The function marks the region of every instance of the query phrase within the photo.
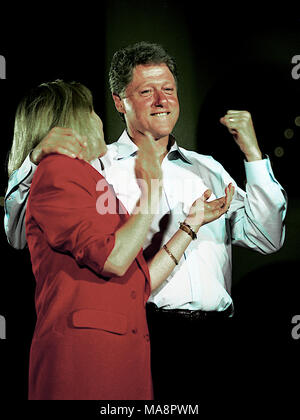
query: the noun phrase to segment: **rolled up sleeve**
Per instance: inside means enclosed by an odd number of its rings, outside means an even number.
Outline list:
[[[231,227],[232,240],[234,244],[249,247],[258,251],[264,254],[272,253],[280,249],[284,242],[285,236],[285,228],[284,221],[287,209],[287,196],[284,190],[274,176],[269,159],[267,158],[262,160],[250,162],[245,162],[246,180],[247,178],[246,191],[237,188],[233,202],[229,211],[229,216]]]
[[[91,171],[96,171],[85,162],[63,156],[53,155],[44,159],[39,165],[32,183],[26,217],[26,234],[29,245],[32,236],[35,231],[32,227],[37,225],[42,232],[49,245],[54,249],[60,252],[71,254],[80,266],[87,266],[100,275],[105,262],[114,246],[115,240],[115,233],[121,222],[120,216],[116,214],[99,214],[96,205],[97,199],[110,188],[108,184],[106,191],[96,191],[96,181],[103,177],[99,174],[91,176]]]

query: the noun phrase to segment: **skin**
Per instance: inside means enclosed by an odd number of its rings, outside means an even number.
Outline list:
[[[165,64],[155,65],[137,65],[134,70],[132,79],[121,96],[112,95],[117,111],[124,114],[128,134],[139,149],[136,161],[135,171],[137,180],[144,180],[140,185],[141,191],[141,197],[138,207],[143,207],[143,213],[134,213],[126,224],[116,232],[117,239],[115,248],[109,256],[105,266],[105,271],[119,275],[124,274],[140,248],[151,224],[152,216],[144,207],[150,206],[152,202],[157,203],[160,195],[150,189],[151,179],[161,180],[162,176],[160,166],[168,150],[169,137],[179,117],[179,103],[176,83],[172,74]],[[104,154],[106,150],[102,142],[91,146],[87,140],[81,137],[72,130],[55,128],[41,142],[33,152],[31,158],[37,164],[40,158],[49,153],[63,153],[69,156],[87,160],[91,160]],[[233,136],[235,141],[249,162],[262,159],[262,155],[257,140],[250,113],[246,111],[230,110],[219,120]],[[210,200],[211,193],[209,189],[195,201],[185,222],[189,224],[196,233],[203,225],[219,218],[228,210],[234,195],[234,187],[230,184],[226,187],[224,196],[215,200]],[[162,248],[148,264],[152,283],[152,290],[167,278],[174,268],[174,262]],[[179,260],[192,239],[187,233],[179,229],[166,245],[175,257]],[[132,246],[128,247],[129,242]]]
[[[229,131],[233,136],[236,143],[244,154],[246,158],[249,162],[262,159],[262,154],[258,144],[252,120],[251,114],[247,111],[228,110],[225,116],[220,119],[220,122],[227,127]]]
[[[148,65],[139,65],[134,68],[132,79],[122,95],[112,95],[117,111],[124,114],[128,133],[133,141],[139,148],[139,157],[136,162],[136,179],[147,181],[139,184],[142,191],[144,185],[148,188],[150,178],[160,179],[161,174],[155,176],[151,168],[158,157],[160,164],[166,155],[170,135],[178,119],[180,110],[176,82],[169,68],[164,64],[153,64]],[[56,129],[43,140],[38,147],[39,156],[50,153],[51,150],[87,160],[91,159],[92,153],[96,157],[103,155],[106,150],[104,141],[102,121],[94,112],[95,123],[100,124],[101,138],[99,145],[95,144],[90,152],[89,142],[71,130],[63,129]],[[194,202],[186,222],[196,231],[204,224],[216,219],[222,215],[228,209],[234,193],[234,187],[230,184],[225,190],[225,196],[209,202],[211,191],[207,190],[199,199]],[[253,127],[250,114],[238,111],[230,111],[220,120],[234,135],[236,141],[249,159],[259,158],[258,146]],[[148,148],[153,148],[150,154]],[[33,159],[35,149],[32,154]]]
[[[147,138],[141,134],[148,132],[154,137],[155,141],[154,145],[161,162],[167,153],[167,148],[170,135],[178,119],[180,110],[176,82],[169,68],[164,64],[156,65],[137,65],[133,71],[133,76],[123,95],[113,95],[113,99],[118,112],[123,113],[125,118],[128,133],[137,146],[141,148],[141,142],[147,141]],[[234,187],[230,185],[226,188],[224,197],[208,202],[211,193],[208,189],[193,205],[186,221],[196,232],[204,224],[216,219],[227,211],[234,194]]]
[[[154,214],[149,210],[157,207],[159,203],[161,191],[160,187],[156,190],[150,187],[152,179],[157,179],[161,185],[162,174],[160,162],[155,147],[155,141],[149,132],[137,135],[138,140],[142,136],[147,138],[147,141],[143,141],[139,149],[135,163],[135,171],[136,179],[140,181],[139,183],[141,195],[130,217],[115,233],[115,244],[113,249],[105,262],[103,273],[108,275],[113,274],[120,276],[124,275],[141,248],[145,240],[151,225]],[[155,284],[151,283],[152,290],[158,286],[166,277],[160,277]]]
[[[72,158],[77,158],[89,161],[102,156],[106,153],[107,147],[104,139],[103,126],[102,122],[99,116],[93,111],[91,116],[99,135],[97,139],[89,139],[85,136],[82,136],[72,129],[59,127],[52,128],[42,141],[32,150],[30,157],[31,161],[37,165],[42,159],[45,156],[52,153],[56,153],[63,154]]]
[[[150,132],[156,141],[156,148],[162,159],[166,153],[169,137],[179,117],[179,104],[175,79],[169,69],[164,63],[160,65],[137,65],[133,71],[133,77],[126,89],[124,95],[118,96],[113,94],[113,99],[116,107],[119,112],[124,114],[128,133],[138,147],[140,145],[136,138],[138,133]]]
[[[155,146],[161,161],[166,154],[169,137],[179,117],[179,104],[176,85],[173,75],[165,64],[159,65],[139,65],[134,68],[132,80],[127,87],[123,95],[112,95],[117,110],[124,114],[128,132],[133,141],[139,146],[141,141],[147,141],[146,131],[155,138]],[[104,154],[101,145],[97,144],[92,145],[88,144],[87,139],[81,136],[73,130],[54,127],[32,152],[30,160],[37,165],[44,155],[51,153],[62,153],[74,158],[94,159]],[[260,160],[262,156],[255,133],[251,115],[248,111],[230,110],[219,120],[233,136],[235,141],[248,161]],[[167,112],[166,116],[160,116],[156,114]],[[142,135],[137,138],[138,133]]]

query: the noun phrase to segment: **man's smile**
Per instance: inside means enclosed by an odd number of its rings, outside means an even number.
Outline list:
[[[162,117],[167,116],[171,113],[169,112],[158,112],[156,113],[151,113],[151,116]]]

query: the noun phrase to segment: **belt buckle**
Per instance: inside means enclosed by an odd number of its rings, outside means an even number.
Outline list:
[[[207,318],[207,313],[205,311],[197,310],[193,310],[191,311],[190,312],[190,318],[193,320],[203,320]]]

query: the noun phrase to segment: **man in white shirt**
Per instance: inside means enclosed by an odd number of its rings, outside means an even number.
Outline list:
[[[287,205],[284,191],[275,178],[268,158],[263,157],[257,141],[250,114],[246,111],[231,110],[220,120],[229,130],[245,157],[246,191],[241,190],[221,165],[211,157],[180,148],[171,133],[179,117],[179,104],[177,94],[176,64],[161,46],[142,42],[116,52],[113,58],[110,71],[110,86],[116,108],[126,123],[126,129],[117,142],[108,145],[108,153],[100,159],[95,159],[90,163],[104,175],[130,214],[139,198],[139,189],[134,176],[134,166],[135,156],[140,144],[136,139],[143,139],[142,133],[150,132],[155,139],[162,166],[163,178],[163,192],[159,211],[155,216],[144,247],[146,258],[150,259],[168,240],[186,217],[193,202],[207,190],[212,192],[208,200],[223,196],[225,187],[231,183],[235,186],[235,193],[228,212],[216,220],[201,227],[196,236],[180,260],[176,259],[176,253],[170,252],[170,257],[176,266],[169,278],[150,297],[148,307],[148,318],[152,341],[154,390],[156,398],[199,398],[227,375],[226,363],[232,354],[234,337],[227,328],[228,321],[233,314],[233,304],[231,296],[231,244],[245,246],[264,254],[275,252],[283,245],[285,232],[283,223]],[[24,222],[27,197],[35,167],[43,156],[48,153],[59,152],[80,157],[79,153],[85,153],[81,140],[56,128],[26,158],[21,168],[10,177],[5,203],[5,228],[9,242],[18,249],[26,245]],[[192,383],[194,378],[200,378],[196,386]],[[192,223],[188,234],[193,234]]]

